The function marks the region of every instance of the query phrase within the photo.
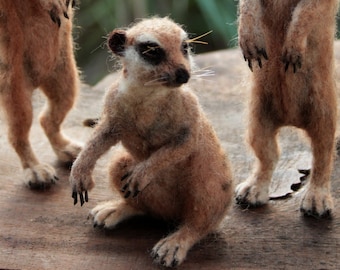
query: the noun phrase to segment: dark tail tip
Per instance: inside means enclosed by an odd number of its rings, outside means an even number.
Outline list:
[[[87,119],[83,121],[83,124],[84,126],[93,128],[98,124],[99,120],[99,118],[94,118],[96,119]]]

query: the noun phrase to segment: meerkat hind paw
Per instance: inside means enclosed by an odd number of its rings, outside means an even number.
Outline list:
[[[55,148],[54,150],[57,156],[58,160],[64,163],[74,162],[75,158],[76,159],[82,148],[82,146],[71,142],[64,147],[59,149],[60,148]]]
[[[43,189],[48,188],[52,185],[56,183],[59,179],[56,175],[54,168],[49,165],[45,164],[40,164],[33,166],[34,167],[24,169],[24,181],[26,185],[33,189]]]
[[[316,188],[312,190],[308,189],[302,201],[301,205],[300,210],[304,215],[304,216],[317,218],[318,219],[330,219],[332,218],[333,202],[332,198],[328,191],[324,191]]]
[[[240,184],[236,187],[236,201],[240,206],[247,207],[257,207],[265,204],[269,201],[269,197],[267,189],[255,184],[254,185],[248,184],[247,181]]]
[[[99,204],[91,210],[88,217],[93,219],[93,226],[95,227],[100,226],[98,227],[103,227],[111,229],[117,226],[121,222],[130,218],[134,216],[143,215],[143,212],[137,210],[124,202],[112,200],[113,201],[104,202]]]
[[[175,232],[174,234],[169,236],[164,239],[160,240],[154,247],[151,252],[151,256],[155,262],[163,266],[168,267],[175,267],[179,265],[183,262],[186,257],[187,253],[191,246],[185,239],[178,237]]]

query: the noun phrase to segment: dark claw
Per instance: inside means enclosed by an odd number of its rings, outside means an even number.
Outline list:
[[[56,15],[54,10],[51,10],[50,12],[50,16],[53,22],[57,24],[59,28],[61,26],[61,22],[60,18]]]
[[[124,197],[124,198],[128,198],[131,194],[130,190],[129,192],[128,190],[127,192]]]
[[[79,192],[79,194],[81,206],[83,206],[84,202],[84,197],[82,192]]]
[[[266,60],[268,60],[268,56],[266,50],[264,49],[262,49],[261,52],[263,56]]]
[[[85,191],[85,202],[88,202],[88,191]]]
[[[77,196],[77,192],[75,191],[72,192],[72,197],[74,200],[74,205],[76,205],[78,201]]]
[[[171,268],[172,266],[173,268],[177,266],[178,266],[178,260],[174,259],[171,264]]]
[[[123,192],[125,192],[129,185],[128,183],[124,185],[121,190]]]
[[[57,17],[57,24],[60,29],[61,23],[61,21],[59,17]]]
[[[157,260],[159,257],[158,253],[154,252],[153,253],[152,251],[151,256],[153,260]]]
[[[262,68],[262,62],[260,57],[257,59],[259,67]]]
[[[121,181],[124,181],[129,175],[130,177],[131,172],[128,172],[121,177]]]
[[[289,66],[289,62],[287,62],[289,61],[285,62],[285,73],[287,71]]]
[[[253,72],[252,63],[251,59],[248,59],[248,65],[249,69]]]
[[[244,59],[244,61],[247,61],[247,59],[245,55],[243,55]]]
[[[56,184],[56,180],[57,181],[60,179],[56,176],[53,176],[52,180],[51,178],[51,183],[54,184]]]
[[[137,195],[141,192],[138,190],[136,190],[133,195],[133,198],[137,197]]]

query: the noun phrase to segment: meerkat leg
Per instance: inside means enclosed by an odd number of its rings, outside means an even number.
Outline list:
[[[333,207],[333,202],[331,194],[330,180],[333,162],[334,148],[334,140],[335,126],[329,121],[325,120],[326,125],[322,125],[325,127],[317,126],[317,130],[307,131],[312,140],[313,162],[310,181],[307,186],[307,189],[301,204],[301,210],[306,216],[323,217],[330,217]],[[327,130],[327,132],[323,131]]]
[[[46,106],[40,117],[40,122],[59,160],[63,162],[73,162],[79,153],[81,149],[80,145],[72,142],[61,133],[61,125],[68,112],[69,112],[73,105],[78,91],[78,76],[76,67],[72,60],[67,58],[64,59],[65,63],[60,64],[55,71],[47,80],[42,83],[41,88],[47,97],[48,101]]]
[[[279,151],[276,137],[277,135],[277,129],[273,128],[273,123],[262,124],[264,119],[258,121],[254,118],[250,123],[249,138],[250,144],[257,158],[255,168],[251,176],[247,180],[236,187],[236,200],[238,204],[244,205],[257,206],[267,203],[269,199],[269,187],[274,169],[279,157]]]
[[[175,267],[183,262],[192,246],[201,240],[208,234],[216,230],[224,216],[231,202],[232,192],[231,176],[223,163],[218,160],[214,160],[214,155],[202,156],[193,161],[193,166],[187,180],[181,179],[185,182],[194,182],[198,186],[193,186],[188,183],[189,189],[182,192],[178,191],[173,187],[168,193],[156,193],[161,187],[151,187],[155,190],[145,190],[149,193],[148,197],[144,194],[148,198],[149,204],[158,205],[175,200],[177,196],[182,197],[182,202],[177,205],[175,211],[180,218],[180,225],[176,231],[159,241],[153,248],[151,254],[155,262],[167,267]],[[205,158],[211,161],[212,166],[204,166]],[[167,208],[175,207],[168,204]],[[180,192],[179,195],[175,192]],[[171,194],[173,191],[175,195]],[[141,202],[145,204],[148,202]]]
[[[25,89],[25,87],[20,85],[20,80],[18,77],[18,81],[14,82],[8,86],[10,89],[6,95],[2,95],[2,104],[6,113],[8,125],[8,134],[9,140],[20,158],[24,172],[24,182],[29,186],[33,188],[47,187],[56,181],[57,179],[54,169],[50,165],[39,163],[39,162],[32,149],[29,139],[29,133],[32,122],[33,113],[32,112],[31,96],[32,91]]]

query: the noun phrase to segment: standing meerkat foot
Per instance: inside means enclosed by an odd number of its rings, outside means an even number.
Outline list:
[[[241,205],[242,206],[248,206],[253,207],[260,206],[266,204],[269,200],[269,188],[267,183],[256,183],[256,182],[252,180],[248,180],[236,186],[235,193],[236,200],[237,204]]]
[[[41,163],[38,164],[29,168],[24,169],[24,183],[29,187],[35,189],[42,189],[47,188],[54,184],[59,180],[57,176],[54,168],[47,164]]]
[[[324,188],[320,187],[318,188],[312,187],[308,184],[306,191],[302,200],[300,210],[305,216],[309,216],[317,218],[331,218],[334,205],[333,200],[329,188]]]

